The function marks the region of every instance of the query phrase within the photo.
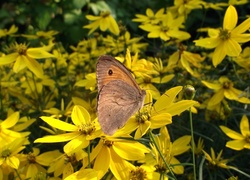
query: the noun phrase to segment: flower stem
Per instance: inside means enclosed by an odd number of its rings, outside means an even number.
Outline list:
[[[194,180],[196,180],[196,165],[195,154],[194,150],[195,151],[194,147],[195,147],[194,139],[193,126],[192,115],[191,108],[189,108],[189,114],[190,122],[191,138],[191,147],[192,151],[193,167],[193,172]]]

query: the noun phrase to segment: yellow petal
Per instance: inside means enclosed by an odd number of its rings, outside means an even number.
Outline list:
[[[109,28],[112,33],[116,35],[119,35],[120,32],[119,27],[117,23],[113,17],[111,16],[109,17],[110,25],[109,23]]]
[[[226,57],[226,53],[224,48],[225,48],[223,44],[224,43],[222,43],[218,45],[215,50],[213,54],[212,60],[214,67],[218,67],[216,66],[221,63],[224,58]]]
[[[190,149],[190,148],[189,144],[191,140],[191,136],[187,135],[186,135],[184,136],[183,136],[174,141],[172,147],[172,151],[174,154],[175,155],[179,155],[185,152]]]
[[[225,126],[220,126],[221,130],[229,137],[233,139],[239,140],[243,140],[244,138],[241,134],[228,128]]]
[[[53,47],[51,46],[44,46],[46,47],[34,48],[29,48],[27,51],[27,56],[28,56],[35,59],[40,59],[49,58],[56,57],[52,54],[47,52],[46,50],[50,49]]]
[[[43,70],[41,64],[36,61],[35,59],[31,58],[26,58],[25,57],[24,62],[29,69],[31,71],[39,78],[43,78]]]
[[[44,137],[36,139],[34,142],[35,143],[47,143],[62,142],[68,141],[73,139],[79,136],[79,133],[66,133],[68,134],[52,135],[44,136]]]
[[[77,105],[75,106],[74,106],[71,116],[72,116],[72,120],[74,124],[78,126],[89,123],[91,118],[90,119],[90,115],[86,109],[81,106]]]
[[[208,108],[212,107],[220,103],[224,98],[224,90],[222,89],[220,90],[214,94],[210,100],[209,100],[208,104]]]
[[[72,140],[66,144],[63,149],[64,149],[64,152],[68,155],[69,155],[78,151],[85,148],[89,145],[89,141],[83,138],[85,137],[79,135],[75,137]]]
[[[194,41],[196,46],[199,46],[211,49],[217,47],[221,40],[220,39],[216,37],[217,38],[205,38],[197,40]]]
[[[250,28],[250,18],[247,19],[235,28],[233,29],[231,33],[234,34],[240,34],[246,31]]]
[[[1,123],[0,122],[1,128],[10,128],[14,126],[17,122],[19,119],[19,112],[14,112],[16,113],[11,114],[8,118]]]
[[[226,143],[226,147],[230,148],[234,150],[240,150],[244,149],[244,147],[246,143],[244,140],[231,140],[233,141],[229,141]]]
[[[212,83],[205,81],[201,81],[204,85],[211,89],[212,89],[216,91],[223,88],[221,84],[216,83]]]
[[[14,62],[13,70],[16,74],[17,73],[25,68],[26,66],[25,60],[27,60],[27,57],[23,55],[19,56],[18,56],[15,63]]]
[[[226,54],[229,56],[239,56],[242,50],[242,49],[238,42],[233,39],[234,38],[229,38],[227,41],[223,42],[224,49]]]
[[[147,148],[143,145],[137,142],[133,142],[129,141],[130,142],[114,142],[113,147],[114,151],[120,156],[125,159],[130,160],[139,160],[144,158],[146,152],[149,152]],[[131,153],[132,152],[134,153]]]
[[[234,6],[230,5],[227,9],[224,17],[223,25],[223,29],[231,30],[236,26],[238,19],[238,17],[236,9],[235,10]]]
[[[146,134],[151,125],[151,122],[150,121],[146,121],[145,123],[140,124],[140,125],[136,131],[135,135],[134,136],[135,139],[139,139],[144,135]]]
[[[0,57],[0,65],[10,64],[10,63],[14,62],[19,55],[18,53],[11,53],[13,54],[9,54],[5,56]]]
[[[240,128],[242,135],[246,137],[249,136],[250,132],[249,126],[249,122],[247,116],[245,115],[243,115],[240,123]]]
[[[109,168],[110,164],[110,152],[109,148],[106,147],[108,146],[104,146],[104,148],[102,148],[95,161],[93,169],[97,171],[98,171],[98,178],[100,178],[100,179],[105,175]]]
[[[51,126],[64,131],[76,131],[78,130],[76,126],[73,125],[59,120],[51,117],[42,116],[41,119]]]
[[[155,129],[159,128],[168,124],[171,124],[172,122],[172,118],[171,114],[167,113],[162,113],[158,114],[153,116],[152,115],[150,120],[151,122],[151,127],[149,128],[154,129]]]
[[[18,158],[14,156],[12,156],[7,158],[6,159],[6,164],[11,167],[15,169],[18,169],[20,162]]]
[[[171,106],[165,109],[165,111],[173,116],[178,115],[184,111],[189,109],[191,107],[198,103],[197,101],[189,100],[183,100],[175,103]]]

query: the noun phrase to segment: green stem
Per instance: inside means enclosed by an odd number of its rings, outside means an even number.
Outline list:
[[[195,148],[194,138],[193,123],[192,116],[191,107],[189,110],[190,122],[191,136],[191,144],[192,152],[193,166],[193,170],[194,180],[196,180],[196,163],[195,158],[195,154],[194,150],[195,152],[194,146]]]
[[[87,148],[88,158],[88,168],[91,168],[90,153],[90,150],[91,152],[90,147],[90,143]]]
[[[166,166],[170,172],[172,176],[172,178],[176,180],[176,178],[169,165],[166,161],[166,160],[163,155],[158,146],[158,145],[155,140],[151,131],[149,131],[150,138],[151,138],[153,143],[155,146],[163,161]]]

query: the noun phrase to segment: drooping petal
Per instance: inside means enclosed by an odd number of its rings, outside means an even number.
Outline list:
[[[18,158],[14,156],[12,156],[7,158],[6,159],[6,164],[11,167],[15,169],[18,169],[20,162]]]
[[[112,33],[116,35],[119,35],[120,32],[119,27],[117,23],[113,17],[111,15],[109,19],[110,23],[109,28]]]
[[[224,17],[223,25],[223,29],[231,30],[236,26],[238,19],[238,17],[237,12],[234,6],[230,5],[227,9]]]
[[[249,136],[250,132],[249,126],[249,122],[247,116],[245,115],[243,115],[240,123],[240,128],[242,135],[246,137]]]
[[[24,62],[30,71],[31,71],[39,78],[43,78],[43,73],[44,75],[43,70],[41,64],[36,61],[35,59],[31,58],[26,58],[25,57]]]
[[[105,175],[109,168],[110,164],[110,159],[111,159],[110,155],[110,151],[108,147],[106,146],[104,146],[101,150],[96,158],[93,169],[97,171],[98,171],[98,178],[100,178],[100,179]]]
[[[229,56],[239,56],[242,50],[242,49],[238,42],[233,39],[234,38],[229,38],[227,41],[223,42],[224,49],[226,54]]]
[[[23,55],[21,55],[16,58],[16,62],[14,63],[13,70],[16,74],[17,73],[25,68],[26,66],[25,60],[27,60],[27,57]]]
[[[226,53],[224,48],[225,48],[223,45],[223,43],[219,43],[221,44],[219,45],[215,48],[215,50],[213,54],[212,60],[214,67],[218,67],[216,66],[221,63],[224,58],[226,57]]]

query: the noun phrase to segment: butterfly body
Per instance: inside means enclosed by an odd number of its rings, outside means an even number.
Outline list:
[[[97,75],[98,97],[98,101],[97,107],[98,119],[102,129],[105,134],[110,135],[114,134],[116,130],[124,126],[128,119],[143,106],[143,104],[146,93],[145,91],[140,89],[128,69],[121,63],[111,56],[105,55],[99,57],[97,65]]]

